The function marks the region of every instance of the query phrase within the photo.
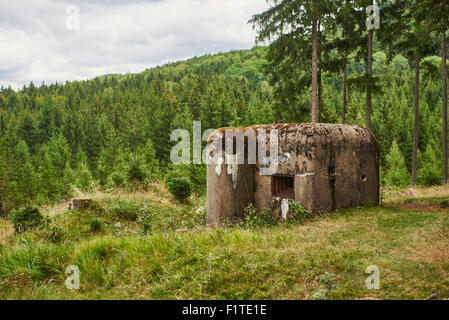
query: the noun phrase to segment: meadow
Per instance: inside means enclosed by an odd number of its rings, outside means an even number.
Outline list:
[[[46,217],[38,228],[16,235],[10,223],[0,219],[0,299],[251,299],[299,300],[303,299],[425,299],[434,294],[440,299],[449,298],[449,190],[445,187],[419,188],[411,195],[409,190],[383,190],[383,204],[379,207],[363,207],[340,210],[300,221],[248,226],[238,223],[215,229],[205,228],[205,197],[191,197],[185,204],[172,199],[163,185],[155,185],[147,192],[92,193],[93,205],[88,210],[66,211],[66,204],[41,208]],[[65,272],[69,265],[80,267],[80,290],[68,290],[64,284],[68,276]],[[377,266],[380,271],[380,290],[367,290],[365,283],[367,266]]]

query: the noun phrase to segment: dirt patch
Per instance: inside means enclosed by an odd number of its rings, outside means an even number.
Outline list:
[[[413,241],[414,243],[410,255],[414,260],[428,263],[439,264],[447,263],[449,260],[449,226],[446,219],[442,219],[434,224],[432,228],[422,230],[416,234]]]
[[[441,264],[449,262],[449,239],[439,238],[441,239],[436,239],[431,242],[427,243],[421,243],[415,251],[414,258],[418,261],[435,264]]]
[[[407,199],[429,198],[433,198],[438,197],[438,198],[445,197],[449,197],[449,186],[436,186],[434,187],[418,187],[413,189],[407,188],[399,188],[382,187],[382,191],[381,191],[384,204],[394,204],[399,203]]]
[[[9,222],[4,221],[0,221],[0,246],[8,246],[14,235],[14,229]]]
[[[404,204],[399,207],[400,210],[414,211],[427,212],[438,211],[442,209],[442,206],[438,203],[434,203],[423,201],[414,201],[416,202],[412,202]],[[449,207],[449,202],[448,204],[448,209]]]

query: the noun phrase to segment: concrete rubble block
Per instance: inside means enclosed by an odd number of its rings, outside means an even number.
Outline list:
[[[69,204],[69,210],[73,210],[86,209],[90,208],[92,204],[92,199],[84,198],[74,198],[76,199],[72,199]]]

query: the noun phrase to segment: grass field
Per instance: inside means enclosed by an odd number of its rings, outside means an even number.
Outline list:
[[[410,198],[410,191],[386,191],[383,206],[342,210],[309,219],[303,223],[283,223],[273,226],[248,229],[236,226],[212,230],[204,228],[205,198],[193,199],[186,205],[172,201],[162,188],[146,193],[104,195],[100,193],[92,195],[97,204],[92,210],[66,212],[62,207],[45,208],[51,215],[45,225],[35,230],[16,236],[8,222],[0,221],[0,299],[295,299],[315,299],[322,290],[320,277],[327,273],[336,275],[332,282],[336,287],[330,293],[330,299],[424,299],[436,293],[440,299],[449,298],[449,188],[417,189]],[[124,218],[119,213],[125,210],[151,213],[151,235],[142,236],[139,222]],[[81,290],[68,290],[65,285],[66,277],[65,270],[70,265],[77,265],[81,272]],[[376,265],[380,271],[380,290],[367,290],[365,284],[367,266]],[[61,239],[53,239],[50,232],[57,225]]]

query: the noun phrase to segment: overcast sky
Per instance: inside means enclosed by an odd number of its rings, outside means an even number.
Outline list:
[[[268,6],[264,0],[85,0],[0,0],[0,86],[18,88],[33,81],[37,85],[48,83],[87,79],[102,75],[116,73],[137,73],[154,66],[211,53],[225,52],[230,50],[251,48],[255,43],[255,33],[247,22],[253,14],[264,11]]]

